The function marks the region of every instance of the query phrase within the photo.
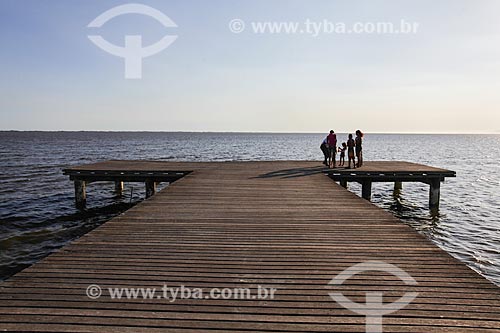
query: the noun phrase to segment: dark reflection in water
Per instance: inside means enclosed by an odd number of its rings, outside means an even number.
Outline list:
[[[2,266],[0,266],[0,276],[7,277],[24,268],[74,239],[78,238],[113,217],[134,206],[136,203],[127,203],[123,202],[113,204],[103,207],[90,209],[41,221],[37,223],[25,221],[21,218],[10,217],[2,220],[1,230],[0,249],[2,249]]]
[[[139,184],[126,184],[124,197],[115,197],[112,183],[93,183],[88,188],[88,210],[82,214],[73,207],[73,184],[62,174],[61,169],[68,166],[111,159],[141,159],[195,161],[260,160],[321,160],[320,144],[323,134],[174,133],[108,132],[0,132],[0,279],[4,279],[129,208],[143,198],[144,187]],[[496,283],[500,284],[500,169],[500,135],[372,135],[368,134],[365,139],[364,151],[366,160],[400,160],[413,161],[457,171],[457,178],[449,179],[442,186],[441,209],[437,213],[428,210],[428,185],[415,183],[405,184],[399,194],[394,196],[392,184],[375,184],[373,190],[373,203],[390,211],[444,249]],[[355,184],[350,184],[350,190],[360,194],[360,188]],[[339,134],[340,141],[347,135]]]

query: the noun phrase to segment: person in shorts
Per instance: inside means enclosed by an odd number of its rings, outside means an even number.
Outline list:
[[[335,168],[336,164],[337,143],[337,138],[335,132],[331,129],[330,132],[328,136],[327,137],[327,142],[329,150],[329,161],[328,166],[331,168]]]

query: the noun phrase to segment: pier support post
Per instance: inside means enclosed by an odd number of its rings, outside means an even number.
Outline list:
[[[429,182],[430,186],[429,199],[429,205],[431,209],[435,209],[439,208],[440,196],[440,179],[431,179]]]
[[[402,187],[402,182],[398,181],[394,182],[394,191],[401,191],[403,186]]]
[[[362,183],[362,197],[365,199],[370,201],[371,200],[372,182],[371,180],[363,180]]]
[[[149,180],[148,179],[145,183],[146,193],[146,198],[148,198],[155,194],[156,192],[156,182]]]
[[[77,209],[85,209],[86,205],[86,185],[85,181],[81,180],[76,180],[74,181],[75,193],[75,204]]]
[[[115,191],[116,195],[121,196],[123,195],[124,185],[123,181],[115,181]]]
[[[348,184],[349,183],[345,180],[340,180],[340,185],[345,188],[347,188]]]

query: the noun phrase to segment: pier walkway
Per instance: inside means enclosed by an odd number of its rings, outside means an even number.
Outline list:
[[[452,257],[389,213],[337,185],[317,162],[236,162],[218,163],[128,162],[114,161],[106,165],[118,172],[152,171],[159,172],[182,172],[183,177],[123,214],[109,221],[51,255],[0,284],[0,331],[120,332],[355,332],[376,331],[376,325],[367,327],[365,316],[334,301],[328,294],[335,291],[362,306],[372,306],[366,300],[382,293],[384,305],[395,302],[406,293],[418,292],[414,300],[397,311],[383,315],[383,332],[500,332],[500,289]],[[202,288],[204,292],[214,288],[249,288],[255,293],[259,286],[276,289],[274,299],[227,299],[215,298],[167,300],[161,297],[112,299],[108,288],[161,288],[165,283],[170,287]],[[340,285],[328,285],[332,279],[350,267],[360,263],[373,268],[349,277]],[[377,271],[377,262],[398,266],[413,278],[404,281],[390,272]],[[94,300],[87,295],[89,285],[99,285],[103,294]]]

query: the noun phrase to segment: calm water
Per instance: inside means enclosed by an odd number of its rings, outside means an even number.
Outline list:
[[[73,206],[73,185],[60,171],[64,167],[110,159],[142,159],[194,161],[253,160],[294,159],[301,160],[322,158],[319,147],[323,134],[163,133],[47,132],[0,132],[0,279],[4,279],[128,208],[143,198],[143,187],[139,184],[126,184],[124,198],[114,198],[111,184],[94,183],[88,187],[88,211],[79,213]],[[392,184],[375,184],[373,191],[373,202],[392,212],[444,249],[500,286],[500,135],[367,135],[365,139],[364,152],[365,160],[408,160],[450,169],[457,172],[457,179],[448,179],[442,187],[441,210],[436,216],[427,209],[428,185],[414,183],[405,184],[399,201],[392,197]],[[353,185],[350,189],[356,192],[360,189]],[[291,152],[289,146],[296,147]]]

